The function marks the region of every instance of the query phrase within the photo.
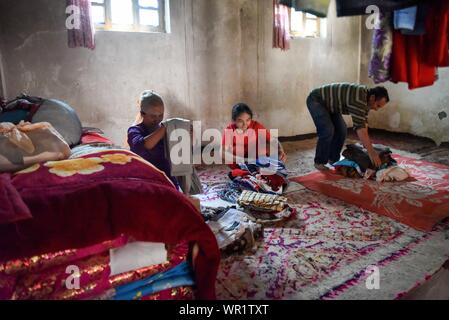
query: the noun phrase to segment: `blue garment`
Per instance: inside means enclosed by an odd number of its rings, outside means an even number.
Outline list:
[[[403,29],[409,30],[411,31],[415,29],[417,14],[418,7],[416,6],[412,6],[414,7],[404,8],[406,9],[396,10],[394,13],[394,27],[396,30]]]
[[[351,160],[345,159],[342,160],[337,162],[332,165],[335,167],[339,167],[344,166],[348,167],[355,168],[360,175],[363,176],[363,174],[361,169],[359,165],[355,162]]]
[[[413,30],[403,29],[401,31],[402,34],[407,35],[422,35],[426,34],[426,20],[428,8],[428,4],[426,3],[419,3],[417,7],[416,19],[414,28]]]
[[[116,293],[113,299],[116,300],[135,300],[165,290],[185,286],[192,286],[195,284],[191,267],[187,262],[183,262],[174,268],[169,270],[129,284],[118,287],[115,291]]]
[[[8,111],[1,113],[0,114],[0,122],[8,122],[17,125],[22,121],[26,120],[29,114],[29,111],[25,110],[17,109],[19,110]]]
[[[148,150],[145,146],[145,138],[161,126],[160,125],[152,131],[148,130],[145,125],[142,123],[128,129],[128,142],[131,151],[135,153],[152,164],[160,170],[164,172],[167,176],[175,185],[179,190],[179,184],[175,177],[171,177],[171,168],[169,160],[165,155],[165,144],[163,138],[152,150]]]
[[[330,163],[328,162],[334,163],[340,160],[341,153],[347,136],[347,127],[342,115],[339,113],[330,113],[323,100],[317,97],[310,95],[307,100],[307,106],[317,129],[318,139],[315,158],[315,163],[324,165]]]

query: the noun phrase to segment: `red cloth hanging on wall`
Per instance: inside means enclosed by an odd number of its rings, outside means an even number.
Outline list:
[[[427,17],[426,26],[426,30],[430,30],[425,36],[425,48],[427,48],[424,58],[427,63],[440,67],[445,67],[449,66],[449,1],[435,1]]]
[[[422,36],[411,36],[403,35],[400,30],[395,30],[393,38],[393,49],[392,60],[391,81],[395,83],[402,82],[408,83],[410,90],[422,87],[433,85],[435,80],[436,67],[428,64],[423,61],[423,47],[424,40]]]
[[[421,36],[404,35],[398,30],[394,30],[392,62],[392,82],[396,83],[401,82],[408,82],[410,90],[422,87],[433,85],[436,79],[436,67],[449,67],[449,2],[440,3],[434,0],[430,5],[426,21],[426,34]]]

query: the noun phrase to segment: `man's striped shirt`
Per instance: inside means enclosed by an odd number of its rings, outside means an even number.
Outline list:
[[[355,129],[365,128],[367,126],[367,122],[369,110],[367,99],[368,93],[368,87],[361,85],[346,83],[336,83],[328,85],[313,90],[311,94],[312,96],[321,98],[324,102],[326,106],[331,113],[340,113],[346,115],[351,115]]]

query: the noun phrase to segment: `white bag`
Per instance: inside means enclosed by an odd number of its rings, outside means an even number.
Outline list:
[[[43,163],[49,161],[57,161],[66,159],[70,157],[71,151],[68,145],[57,131],[48,123],[41,123],[33,124],[21,122],[17,127],[11,123],[0,123],[0,172],[13,172],[21,170],[38,163]]]

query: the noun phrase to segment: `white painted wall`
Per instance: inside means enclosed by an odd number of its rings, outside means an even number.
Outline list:
[[[7,95],[7,91],[5,79],[4,65],[2,51],[3,53],[3,44],[1,34],[1,28],[0,30],[0,97],[6,97]]]
[[[172,33],[168,34],[157,34],[98,32],[96,36],[97,48],[93,51],[81,48],[68,49],[65,25],[65,1],[43,0],[1,0],[0,5],[0,19],[3,29],[6,65],[5,72],[10,98],[25,90],[29,94],[65,100],[76,109],[84,125],[102,128],[117,143],[123,143],[128,126],[133,122],[137,111],[136,103],[141,91],[152,88],[164,96],[167,107],[167,116],[180,116],[203,121],[203,128],[223,128],[230,120],[231,106],[238,102],[248,102],[256,112],[256,117],[270,128],[279,128],[281,137],[316,132],[305,103],[308,93],[316,86],[335,81],[357,81],[359,69],[359,18],[336,18],[334,3],[331,9],[327,39],[295,39],[289,52],[272,49],[272,0],[171,0]]]
[[[273,128],[280,128],[280,136],[293,136],[315,132],[316,130],[306,105],[306,100],[311,90],[322,85],[334,82],[357,82],[359,67],[359,31],[360,21],[359,17],[342,18],[336,19],[335,1],[332,1],[329,14],[327,38],[317,39],[305,38],[292,40],[290,51],[282,51],[278,49],[272,49],[272,1],[256,1],[248,0],[244,2],[243,10],[250,18],[247,22],[242,24],[244,46],[242,83],[244,98],[255,106],[259,117],[269,126]]]
[[[240,49],[239,0],[220,1],[200,0],[171,0],[172,30],[170,34],[129,33],[115,32],[98,32],[96,36],[97,48],[93,51],[83,48],[71,49],[67,48],[67,36],[65,28],[65,1],[43,0],[3,0],[0,5],[0,15],[5,43],[6,73],[10,96],[14,96],[23,91],[36,95],[61,99],[66,101],[76,109],[84,125],[102,128],[116,143],[122,143],[127,129],[137,115],[137,99],[144,89],[154,89],[163,96],[167,107],[167,116],[181,116],[203,121],[205,126],[213,127],[223,125],[229,118],[228,109],[240,96]]]

